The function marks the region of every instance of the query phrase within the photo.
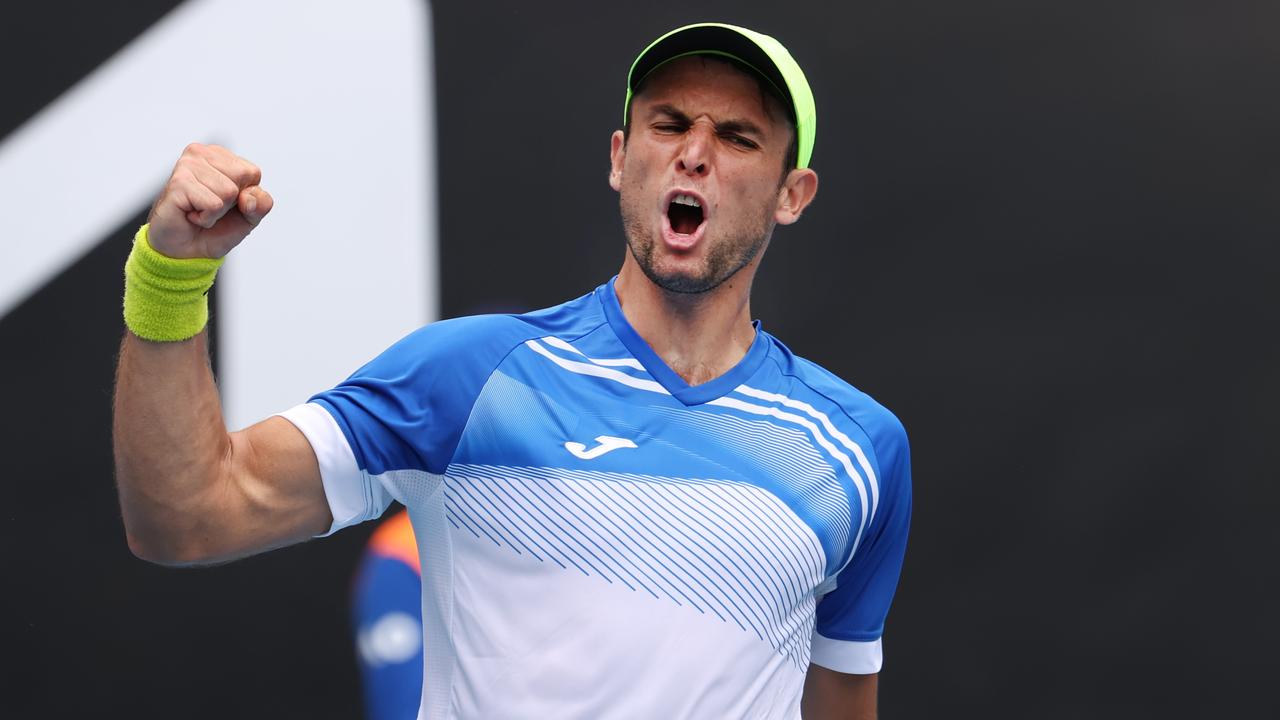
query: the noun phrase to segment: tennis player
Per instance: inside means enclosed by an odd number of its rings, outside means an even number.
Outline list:
[[[619,274],[583,297],[530,314],[468,317],[431,324],[403,339],[333,389],[238,433],[226,432],[206,356],[204,295],[223,256],[243,240],[273,207],[255,166],[221,147],[187,147],[136,241],[126,271],[126,334],[120,359],[114,418],[118,484],[130,547],[139,557],[175,565],[222,561],[301,541],[377,517],[396,499],[408,507],[422,558],[424,674],[420,718],[798,718],[873,718],[884,621],[899,577],[911,508],[908,446],[899,420],[866,395],[793,352],[751,320],[750,288],[775,226],[795,223],[815,196],[819,180],[811,168],[816,108],[805,76],[786,49],[771,37],[730,25],[707,23],[676,29],[644,48],[629,71],[623,128],[612,135],[609,182],[619,194],[627,250]],[[835,316],[832,332],[850,332]]]

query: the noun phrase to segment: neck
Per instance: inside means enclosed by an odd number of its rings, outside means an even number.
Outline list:
[[[756,263],[749,264],[719,286],[705,293],[691,294],[675,293],[662,289],[650,280],[628,252],[615,286],[620,305],[628,322],[664,362],[690,385],[698,385],[713,380],[734,367],[746,354],[755,338],[750,311],[750,286]]]

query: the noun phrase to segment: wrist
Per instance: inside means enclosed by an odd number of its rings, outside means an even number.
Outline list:
[[[130,331],[142,339],[163,342],[182,341],[199,334],[207,324],[208,312],[207,294],[224,259],[195,258],[177,259],[162,255],[152,247],[148,239],[148,225],[143,225],[135,235],[133,249],[125,265],[124,320]]]

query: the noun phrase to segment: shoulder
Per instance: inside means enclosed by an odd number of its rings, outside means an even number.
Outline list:
[[[782,382],[793,396],[807,396],[814,403],[824,405],[833,414],[832,420],[841,425],[850,425],[871,441],[878,456],[893,455],[907,448],[907,435],[904,425],[894,413],[874,398],[815,362],[797,355],[775,338],[769,336],[772,346],[768,355]]]
[[[466,316],[434,322],[409,334],[386,351],[381,359],[400,366],[443,362],[464,363],[468,366],[496,366],[513,350],[529,340],[552,334],[571,334],[578,328],[584,333],[604,322],[598,303],[592,293],[556,306],[524,314],[501,314]]]

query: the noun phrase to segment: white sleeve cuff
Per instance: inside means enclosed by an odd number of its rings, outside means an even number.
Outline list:
[[[345,436],[335,420],[323,407],[315,403],[304,403],[277,414],[296,426],[308,440],[319,463],[323,485],[334,521],[326,535],[370,518],[374,489],[370,478],[359,468]]]
[[[830,639],[814,631],[811,647],[811,662],[834,671],[850,674],[871,674],[878,673],[882,666],[882,639],[878,638],[873,641],[854,641]]]

